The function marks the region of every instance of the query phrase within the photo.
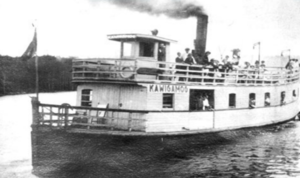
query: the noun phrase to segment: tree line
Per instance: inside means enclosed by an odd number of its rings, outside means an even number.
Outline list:
[[[25,59],[19,57],[1,56],[0,54],[0,96],[4,95],[26,93],[31,93],[35,92],[36,84],[36,77],[35,58]],[[72,79],[72,58],[57,58],[53,56],[48,55],[38,56],[39,91],[42,92],[68,91],[75,89],[71,81]]]

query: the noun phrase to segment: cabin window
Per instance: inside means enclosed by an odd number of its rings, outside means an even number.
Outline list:
[[[153,57],[154,55],[154,43],[144,42],[140,42],[140,52],[139,56],[146,57]]]
[[[234,108],[236,107],[236,94],[232,93],[230,94],[229,95],[229,107]]]
[[[280,95],[281,100],[280,101],[281,104],[285,104],[285,91],[282,91]]]
[[[256,103],[255,98],[256,100],[255,95],[254,93],[250,93],[249,96],[249,107],[251,108],[255,108],[256,107]]]
[[[266,93],[265,94],[265,106],[270,106],[271,102],[270,104],[270,93],[268,92]]]
[[[92,90],[90,89],[84,89],[83,91],[82,89],[81,96],[81,106],[87,106],[91,107],[92,105]]]
[[[164,93],[163,96],[163,108],[173,108],[174,100],[173,101],[174,95],[175,94]]]
[[[132,45],[133,44],[129,43],[124,42],[123,45],[123,56],[130,57],[128,56],[132,56]]]

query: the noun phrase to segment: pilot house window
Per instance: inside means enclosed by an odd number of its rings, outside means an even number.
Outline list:
[[[153,57],[154,55],[154,43],[144,42],[140,42],[140,50],[139,54],[140,52],[139,56],[146,57]]]
[[[90,106],[88,107],[92,106],[92,90],[90,89],[84,89],[83,91],[82,89],[81,98],[81,106]]]
[[[163,108],[173,108],[173,98],[174,94],[171,94],[167,93],[169,94],[164,93],[163,96]]]

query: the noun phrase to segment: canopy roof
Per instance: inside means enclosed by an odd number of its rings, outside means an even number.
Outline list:
[[[110,34],[112,35],[107,35],[107,36],[109,40],[120,41],[151,41],[155,41],[168,43],[172,43],[177,42],[177,41],[160,37],[154,35],[138,34]]]

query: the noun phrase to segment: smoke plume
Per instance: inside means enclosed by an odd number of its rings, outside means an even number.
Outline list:
[[[109,3],[132,10],[150,14],[153,15],[161,15],[163,14],[169,17],[181,19],[186,18],[193,16],[199,16],[205,14],[202,6],[199,5],[195,2],[188,2],[185,0],[107,0]],[[91,0],[89,1],[95,2],[99,2],[102,0]]]

